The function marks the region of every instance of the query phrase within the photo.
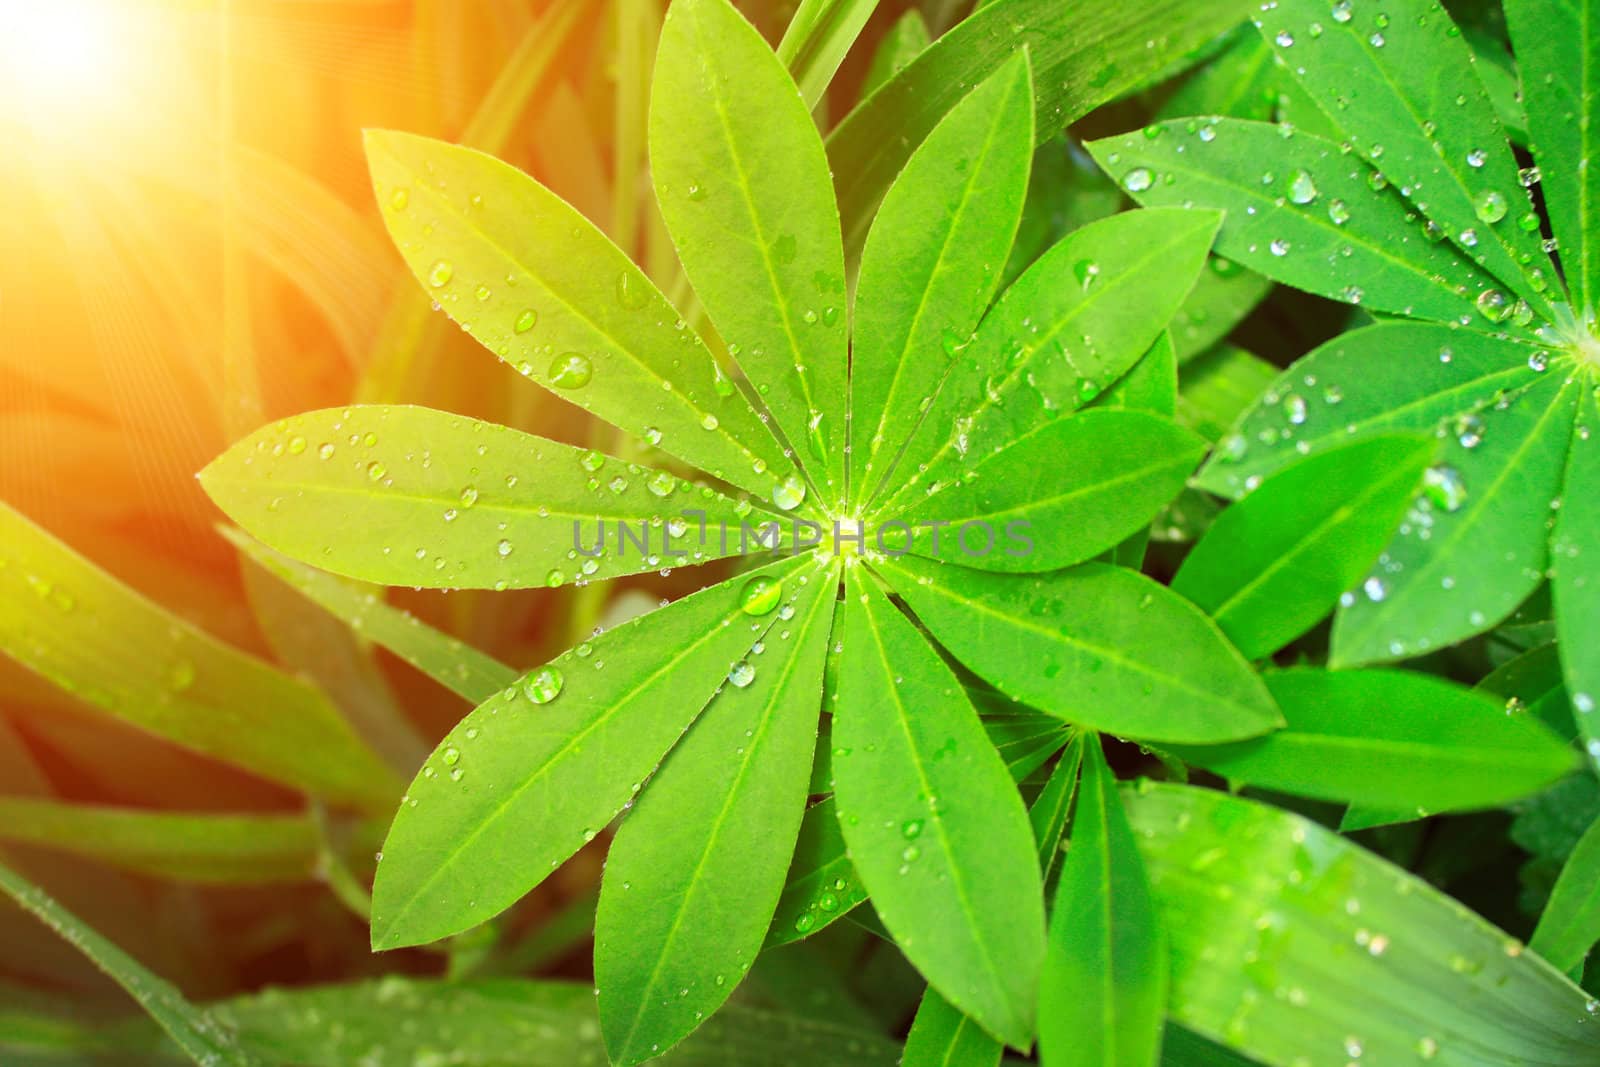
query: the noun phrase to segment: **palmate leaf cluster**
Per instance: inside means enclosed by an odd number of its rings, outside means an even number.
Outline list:
[[[612,834],[594,918],[594,983],[391,979],[193,1005],[4,867],[0,885],[93,956],[164,1029],[79,1034],[77,1052],[182,1050],[200,1063],[407,1061],[446,1050],[462,1062],[890,1063],[998,1064],[1007,1046],[1052,1064],[1593,1061],[1598,1007],[1575,983],[1600,932],[1600,837],[1581,827],[1547,848],[1560,872],[1528,949],[1428,885],[1321,825],[1338,804],[1346,830],[1539,798],[1519,819],[1531,836],[1595,747],[1590,435],[1596,401],[1588,208],[1586,7],[1514,0],[1507,11],[1525,93],[1474,72],[1467,46],[1439,7],[1277,0],[1160,106],[1160,122],[1088,149],[1139,207],[1126,212],[1052,141],[1085,73],[1053,5],[999,0],[929,47],[920,20],[898,22],[873,63],[866,101],[823,140],[812,111],[873,5],[806,3],[775,51],[725,0],[676,0],[662,29],[647,118],[652,192],[689,285],[669,296],[573,206],[492,155],[403,133],[368,134],[374,192],[396,246],[437,308],[522,376],[616,428],[579,446],[430,408],[369,403],[297,415],[252,433],[202,473],[242,553],[476,706],[439,743],[402,796],[379,857],[369,913],[376,950],[445,941],[455,968],[492,922],[591,841]],[[314,688],[186,629],[8,510],[0,637],[11,656],[66,688],[99,656],[117,667],[82,698],[107,713],[336,806],[386,814],[399,784]],[[364,909],[320,816],[169,816],[6,800],[4,836],[194,883],[288,882],[319,872]],[[429,589],[559,589],[698,564],[734,573],[522,672],[451,640],[336,576]],[[763,1012],[736,993],[758,960],[847,919],[894,944],[927,983],[903,1048],[854,1022]],[[1365,319],[1283,372],[1220,340],[1267,294],[1270,279],[1344,302]],[[1489,632],[1525,650],[1470,690],[1417,657]],[[1169,782],[1117,784],[1132,740]],[[1504,143],[1503,119],[1528,134],[1538,175]],[[1578,27],[1556,44],[1527,27],[1556,16]],[[1027,550],[972,544],[1022,524]],[[1253,790],[1252,800],[1185,783],[1190,775]],[[741,537],[768,522],[781,532],[777,552]],[[1112,69],[1093,76],[1128,90],[1147,75]],[[276,745],[250,715],[285,712]],[[1109,49],[1135,24],[1095,26]],[[1056,182],[1086,193],[1057,212]]]

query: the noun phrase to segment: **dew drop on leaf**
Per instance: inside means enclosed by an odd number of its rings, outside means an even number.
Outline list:
[[[551,364],[548,373],[551,384],[562,389],[575,389],[586,385],[592,377],[592,364],[588,358],[577,352],[568,352],[555,358]]]
[[[737,688],[746,688],[754,681],[756,674],[756,668],[746,660],[740,660],[731,666],[728,675],[728,681]]]
[[[791,511],[798,507],[806,497],[806,486],[799,476],[791,474],[773,488],[772,493],[773,502],[780,510]]]
[[[529,699],[536,705],[542,705],[553,701],[561,693],[564,683],[564,677],[558,668],[546,665],[530,673],[524,681],[523,688]]]
[[[428,273],[427,279],[431,287],[441,287],[449,283],[453,277],[453,267],[448,261],[440,260],[433,264]]]
[[[778,604],[782,597],[783,585],[781,581],[767,576],[758,576],[749,580],[743,587],[740,597],[740,607],[745,614],[753,616],[763,616],[770,613]]]
[[[532,309],[525,309],[519,315],[513,325],[514,333],[519,334],[525,334],[534,328],[538,320],[537,312]]]
[[[1124,187],[1130,192],[1139,192],[1149,189],[1153,182],[1153,174],[1148,168],[1139,167],[1128,172],[1124,179]]]

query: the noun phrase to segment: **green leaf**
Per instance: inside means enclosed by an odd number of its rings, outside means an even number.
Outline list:
[[[1201,271],[1191,292],[1174,315],[1170,328],[1176,345],[1178,362],[1186,364],[1195,359],[1225,337],[1261,304],[1273,288],[1271,279],[1220,256],[1211,256],[1208,262],[1209,269]]]
[[[1284,82],[1292,83],[1287,74],[1274,60],[1270,47],[1246,25],[1227,35],[1228,45],[1197,69],[1163,102],[1157,116],[1162,119],[1215,115],[1262,121],[1274,121]]]
[[[851,382],[851,502],[860,503],[873,496],[919,422],[924,401],[939,387],[951,354],[969,338],[992,299],[1015,234],[1028,185],[1033,145],[1032,92],[1026,53],[1016,56],[954,107],[911,158],[885,196],[865,244],[856,291]]]
[[[777,57],[787,66],[807,105],[815,106],[825,94],[828,86],[843,60],[878,5],[878,0],[801,0],[776,50]]]
[[[51,896],[6,866],[0,864],[0,890],[86,956],[139,1004],[191,1060],[203,1067],[247,1067],[267,1063],[241,1048],[232,1031],[220,1024],[218,1019],[188,1002],[178,989],[154,974],[106,938],[61,907]]]
[[[881,564],[896,589],[926,628],[968,668],[1020,701],[1079,725],[1141,740],[1204,743],[1256,736],[1282,723],[1266,687],[1206,615],[1169,589],[1135,572],[1093,563],[1046,575],[999,575],[904,557]]]
[[[1450,240],[1544,314],[1550,306],[1543,292],[1556,275],[1543,250],[1531,199],[1518,180],[1517,164],[1474,63],[1471,50],[1446,11],[1423,0],[1403,0],[1379,10],[1352,4],[1349,18],[1333,18],[1325,0],[1282,0],[1255,24],[1291,72],[1360,155],[1379,169],[1443,229]],[[1485,210],[1482,199],[1492,193],[1500,198],[1494,211]],[[1530,281],[1542,272],[1544,283]]]
[[[1044,940],[1042,886],[1026,811],[1006,768],[989,743],[957,680],[912,624],[855,568],[847,573],[839,711],[834,727],[836,792],[843,831],[853,861],[878,913],[904,952],[934,988],[993,1035],[1016,1047],[1027,1047],[1033,1032],[1033,997]]]
[[[890,25],[879,41],[862,82],[860,97],[864,100],[911,63],[931,43],[927,25],[920,11],[914,8],[904,13]]]
[[[806,800],[826,651],[838,582],[835,567],[801,574],[785,608],[794,615],[759,656],[753,656],[754,679],[724,688],[670,753],[619,830],[609,852],[595,920],[595,979],[603,1033],[612,1063],[639,1063],[676,1044],[725,1002],[757,955],[783,888]]]
[[[201,483],[221,508],[245,530],[276,550],[344,575],[381,584],[445,588],[520,588],[552,586],[661,569],[665,557],[698,563],[740,550],[737,544],[703,536],[701,523],[737,530],[744,505],[675,475],[489,423],[418,406],[359,406],[310,412],[274,422],[241,441],[201,472]],[[337,513],[348,527],[346,535],[329,534],[328,515]]]
[[[1266,1064],[1285,1065],[1313,1054],[1328,1062],[1405,1063],[1421,1061],[1460,1066],[1513,1063],[1534,1056],[1551,1067],[1593,1064],[1599,1044],[1585,994],[1543,961],[1436,889],[1310,821],[1258,803],[1186,786],[1147,785],[1125,792],[1127,807],[1172,949],[1171,1016],[1178,1024]],[[1233,945],[1235,965],[1218,966],[1217,945]]]
[[[1281,372],[1278,368],[1243,349],[1222,342],[1201,354],[1183,367],[1176,413],[1179,422],[1212,441],[1217,441],[1260,396]]]
[[[716,327],[792,447],[812,460],[809,468],[826,505],[844,500],[848,305],[837,209],[822,140],[792,79],[760,35],[726,0],[681,0],[670,7],[663,28],[652,89],[649,134],[652,175],[662,215],[687,274]]]
[[[741,609],[741,584],[766,579],[794,582],[809,560],[782,560],[623,624],[536,669],[470,713],[445,737],[414,780],[389,832],[373,889],[372,943],[379,950],[431,941],[468,929],[510,906],[607,825],[633,798],[636,791],[712,697],[712,692],[774,622],[776,614],[751,617]]]
[[[1298,131],[1285,138],[1282,126],[1229,118],[1161,122],[1144,130],[1088,143],[1089,152],[1144,206],[1191,205],[1225,212],[1216,252],[1274,280],[1322,296],[1418,318],[1493,328],[1474,302],[1498,282],[1448,245],[1431,240],[1403,197],[1374,178],[1374,171],[1342,151],[1338,143]]]
[[[1005,1048],[987,1033],[973,1020],[956,1009],[930,986],[924,994],[912,1023],[900,1061],[900,1067],[998,1067]]]
[[[1235,0],[1153,0],[1135,5],[1106,0],[1062,5],[1058,0],[1001,0],[987,5],[938,38],[907,67],[848,114],[828,138],[828,155],[835,174],[847,248],[859,250],[880,199],[913,151],[970,87],[984,80],[1019,50],[1028,49],[1034,74],[1036,138],[1046,139],[1096,108],[1140,86],[1199,45],[1239,22],[1242,12]]]
[[[1124,213],[1083,226],[1056,244],[1006,290],[953,361],[900,461],[898,483],[874,508],[880,516],[906,509],[929,484],[955,478],[976,459],[1081,407],[1124,375],[1156,341],[1200,270],[1219,219],[1212,213],[1162,210]]]
[[[112,866],[185,883],[226,885],[310,881],[314,875],[320,840],[315,823],[301,815],[225,815],[176,813],[0,796],[0,841],[37,846],[86,857]]]
[[[1581,387],[1555,371],[1500,408],[1483,412],[1482,442],[1471,448],[1448,436],[1437,477],[1411,517],[1388,546],[1358,595],[1352,597],[1336,616],[1330,664],[1340,667],[1391,660],[1448,645],[1488,629],[1510,614],[1542,580],[1548,556],[1547,542],[1552,503],[1559,495]]]
[[[1079,734],[1060,759],[1030,808],[1030,818],[1038,847],[1041,870],[1048,886],[1054,869],[1058,867],[1062,852],[1061,845],[1069,811],[1078,786],[1085,742]]]
[[[1487,408],[1540,379],[1529,363],[1554,356],[1548,350],[1433,324],[1389,322],[1348,332],[1319,347],[1284,372],[1238,422],[1194,482],[1199,487],[1233,499],[1243,495],[1254,483],[1302,457],[1347,444],[1354,436],[1374,433],[1431,432],[1441,428],[1473,449],[1495,417]]]
[[[1377,436],[1313,456],[1275,474],[1250,495],[1224,511],[1184,561],[1171,586],[1209,614],[1248,660],[1268,656],[1303,634],[1332,610],[1341,595],[1365,575],[1413,501],[1438,447],[1430,436]]]
[[[1592,370],[1580,390],[1584,393],[1571,440],[1562,494],[1564,505],[1557,516],[1551,544],[1552,575],[1551,586],[1566,686],[1588,754],[1600,766],[1600,714],[1595,713],[1600,696],[1600,565],[1600,529],[1586,505],[1600,498],[1600,397],[1595,396],[1600,380]]]
[[[1593,823],[1574,847],[1563,868],[1530,942],[1530,947],[1558,969],[1568,971],[1580,966],[1600,938],[1600,819]]]
[[[1233,781],[1303,796],[1395,809],[1421,808],[1433,812],[1497,806],[1537,791],[1573,770],[1571,751],[1542,725],[1526,717],[1509,717],[1500,701],[1431,676],[1388,670],[1334,672],[1305,668],[1268,673],[1264,678],[1287,722],[1286,728],[1257,739],[1216,747],[1173,747],[1168,751]]]
[[[480,343],[535,382],[624,430],[648,439],[659,434],[664,451],[765,499],[795,470],[744,396],[717,373],[713,359],[692,332],[677,326],[678,314],[629,259],[583,216],[533,179],[491,156],[430,139],[386,131],[367,132],[367,158],[386,225],[409,266],[437,302]]]
[[[1129,371],[1091,401],[1088,407],[1092,409],[1142,411],[1171,418],[1176,414],[1178,390],[1178,364],[1174,347],[1169,331],[1163,331],[1145,354],[1141,356]]]
[[[517,671],[454,637],[428,625],[410,613],[386,603],[381,590],[344,579],[299,562],[269,548],[232,527],[223,527],[219,532],[239,550],[367,640],[391,652],[459,696],[478,704],[516,680]]]
[[[1115,215],[1124,206],[1121,190],[1107,178],[1081,148],[1064,133],[1041,143],[1035,151],[1022,218],[1003,275],[1002,288],[1008,287],[1050,247],[1073,231],[1089,223]]]
[[[1039,987],[1039,1045],[1041,1061],[1047,1067],[1133,1067],[1158,1063],[1169,982],[1166,940],[1134,836],[1097,737],[1084,743],[1083,780],[1072,824],[1071,845],[1061,872],[1050,923],[1049,945]]]
[[[379,980],[311,988],[275,989],[213,1005],[212,1013],[237,1029],[244,1041],[276,1063],[326,1067],[349,1067],[366,1059],[382,1065],[427,1063],[442,1056],[459,1067],[572,1067],[605,1063],[591,986],[585,982],[539,981],[507,978],[448,982],[389,975]],[[898,1045],[861,1026],[812,1014],[732,1002],[682,1044],[658,1060],[665,1067],[746,1067],[754,1063],[783,1067],[892,1067]]]
[[[135,728],[281,784],[339,802],[386,811],[400,787],[393,774],[356,735],[320,693],[255,658],[221,642],[129,588],[9,507],[0,503],[0,651],[90,705]]]
[[[1065,416],[1011,440],[1001,440],[972,460],[960,480],[928,483],[932,492],[883,524],[884,543],[891,544],[887,522],[900,521],[912,525],[908,545],[919,554],[986,570],[1020,572],[1052,571],[1088,559],[1148,526],[1154,515],[1182,489],[1207,449],[1204,440],[1167,419],[1135,411],[1106,410]]]
[[[1506,662],[1479,683],[1476,688],[1501,700],[1508,714],[1525,714],[1541,721],[1565,741],[1570,741],[1577,735],[1572,706],[1564,685],[1558,645],[1552,642],[1533,649]]]
[[[1596,237],[1597,215],[1600,211],[1600,172],[1588,162],[1600,155],[1595,119],[1595,101],[1600,95],[1600,14],[1592,0],[1506,0],[1503,11],[1519,65],[1533,155],[1544,177],[1542,191],[1568,287],[1577,309],[1589,309],[1600,294],[1600,238]]]

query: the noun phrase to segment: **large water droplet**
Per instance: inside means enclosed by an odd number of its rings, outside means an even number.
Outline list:
[[[1494,190],[1483,190],[1474,199],[1474,205],[1476,216],[1481,222],[1492,224],[1499,222],[1507,214],[1508,204],[1505,196]]]
[[[749,580],[743,587],[740,597],[740,608],[746,615],[762,616],[770,613],[778,604],[782,597],[783,587],[781,580],[765,576],[758,576]]]
[[[433,264],[428,273],[427,278],[429,284],[433,287],[441,287],[449,283],[453,277],[453,267],[448,261],[440,260]]]
[[[1455,512],[1464,504],[1467,495],[1465,483],[1459,471],[1452,466],[1438,465],[1428,468],[1424,475],[1424,494],[1432,503],[1448,512]]]
[[[566,389],[576,389],[585,385],[591,380],[593,368],[589,359],[578,352],[568,352],[557,357],[550,365],[548,376],[552,385]]]
[[[1312,175],[1303,170],[1296,170],[1291,177],[1289,199],[1296,204],[1310,204],[1317,198],[1318,192]]]
[[[1149,189],[1153,182],[1152,172],[1147,168],[1139,167],[1128,172],[1124,179],[1124,187],[1130,192],[1136,193]]]
[[[564,685],[564,678],[560,670],[553,666],[548,665],[531,672],[525,679],[523,685],[524,692],[533,703],[539,705],[549,703],[559,695]]]
[[[741,688],[747,687],[754,681],[756,674],[756,668],[746,660],[741,660],[731,666],[728,675],[728,681],[736,687]]]
[[[798,507],[806,497],[806,487],[804,481],[797,475],[791,474],[773,488],[772,493],[773,502],[780,510],[791,511]]]
[[[523,334],[532,330],[538,322],[537,312],[532,309],[524,309],[513,323],[514,333]]]

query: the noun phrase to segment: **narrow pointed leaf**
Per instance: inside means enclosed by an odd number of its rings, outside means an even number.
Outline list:
[[[1201,268],[1219,219],[1213,213],[1172,210],[1128,212],[1081,227],[1056,244],[1007,289],[979,326],[975,337],[958,352],[902,458],[894,491],[883,494],[880,515],[908,507],[933,482],[947,480],[969,465],[968,450],[977,458],[1082,406],[1125,374],[1157,340]]]
[[[232,1032],[211,1015],[188,1002],[178,989],[149,971],[136,960],[66,910],[47,893],[7,867],[0,865],[0,891],[40,920],[87,957],[140,1004],[141,1008],[165,1031],[188,1058],[203,1067],[255,1067],[269,1062],[245,1051]]]
[[[951,352],[967,341],[993,297],[1021,215],[1033,156],[1032,91],[1026,54],[1015,57],[953,108],[913,155],[884,198],[866,242],[856,290],[851,381],[851,500],[860,503],[874,493],[918,423],[926,399],[940,386]]]
[[[1451,644],[1488,629],[1511,613],[1543,579],[1553,502],[1560,494],[1581,386],[1554,370],[1503,408],[1482,413],[1482,442],[1470,448],[1447,436],[1437,473],[1415,516],[1402,526],[1357,594],[1336,616],[1331,662],[1335,667],[1389,661]]]
[[[373,130],[366,135],[367,156],[384,221],[409,267],[443,309],[492,352],[538,384],[640,438],[660,435],[662,449],[765,500],[794,468],[741,393],[718,376],[710,354],[692,333],[677,326],[678,314],[630,260],[582,215],[528,176],[487,154],[407,134]]]
[[[1174,315],[1170,328],[1180,363],[1187,364],[1224,338],[1266,299],[1274,286],[1271,279],[1222,256],[1214,255],[1208,259],[1207,269],[1200,272],[1193,289]]]
[[[911,63],[931,43],[927,24],[920,11],[914,8],[903,14],[888,28],[879,42],[863,79],[860,96],[864,100]]]
[[[1517,164],[1473,60],[1471,49],[1445,9],[1422,0],[1403,0],[1380,9],[1352,4],[1348,18],[1333,18],[1324,0],[1284,0],[1257,19],[1257,27],[1292,73],[1360,155],[1375,166],[1443,229],[1448,238],[1538,310],[1549,307],[1543,292],[1556,273],[1541,248],[1536,216],[1532,226],[1519,223],[1534,210],[1528,193],[1519,182]],[[1500,197],[1493,211],[1485,210],[1484,196]],[[1534,271],[1542,271],[1545,284],[1535,285],[1530,279]]]
[[[1056,0],[999,0],[980,9],[941,36],[907,67],[846,116],[828,138],[828,154],[837,179],[847,248],[859,249],[878,203],[912,151],[971,86],[982,81],[1019,50],[1028,48],[1035,77],[1035,136],[1043,141],[1096,108],[1148,82],[1203,43],[1239,23],[1240,11],[1234,0],[1162,0],[1134,5],[1103,0],[1065,5]]]
[[[753,617],[741,611],[739,583],[763,578],[788,579],[799,573],[803,561],[785,560],[697,593],[620,626],[537,669],[475,709],[446,736],[413,782],[386,839],[373,890],[372,941],[380,949],[432,941],[468,929],[510,906],[616,817],[705,705],[716,688],[776,618]]]
[[[1115,410],[1142,411],[1170,418],[1176,414],[1178,390],[1178,361],[1170,331],[1163,331],[1145,354],[1141,356],[1131,369],[1093,399],[1088,406],[1091,410]]]
[[[1033,1033],[1033,997],[1044,940],[1042,886],[1026,811],[1011,779],[953,674],[906,618],[858,569],[850,571],[844,606],[846,654],[841,663],[840,710],[834,728],[836,797],[850,855],[883,921],[909,959],[950,1003],[1009,1045],[1026,1048]]]
[[[835,73],[878,5],[878,0],[801,0],[776,50],[778,57],[787,67],[807,104],[814,106],[822,99]]]
[[[1554,355],[1543,349],[1432,324],[1391,322],[1352,331],[1327,342],[1283,372],[1236,424],[1195,480],[1198,487],[1233,499],[1242,496],[1255,483],[1304,456],[1345,445],[1355,436],[1373,433],[1430,432],[1440,429],[1476,449],[1493,414],[1487,410],[1498,400],[1539,380],[1529,364]]]
[[[1600,635],[1600,527],[1587,504],[1600,499],[1600,399],[1594,395],[1596,376],[1590,371],[1572,435],[1559,511],[1551,544],[1552,578],[1556,623],[1564,675],[1584,747],[1595,764],[1600,767]]]
[[[1097,737],[1084,743],[1083,782],[1072,823],[1071,845],[1061,871],[1050,926],[1050,940],[1039,988],[1039,1043],[1041,1063],[1048,1067],[1154,1067],[1158,1063],[1169,981],[1166,939],[1134,836]]]
[[[273,423],[241,441],[202,472],[201,483],[228,515],[249,533],[280,552],[347,576],[382,584],[445,588],[528,588],[656,570],[670,557],[687,564],[725,555],[738,545],[702,535],[701,517],[714,527],[738,529],[736,502],[673,475],[494,424],[420,407],[374,405],[309,412]],[[327,521],[335,513],[348,525],[348,536],[330,536]],[[624,541],[619,524],[633,536]]]
[[[1506,662],[1477,684],[1477,689],[1502,701],[1507,714],[1523,714],[1539,720],[1564,741],[1570,742],[1577,734],[1572,705],[1564,684],[1558,645],[1553,642],[1533,649]]]
[[[794,614],[759,656],[750,657],[754,680],[724,688],[670,753],[621,827],[609,852],[595,920],[595,976],[603,1035],[613,1063],[640,1063],[675,1045],[722,1005],[756,957],[782,890],[803,811],[817,727],[823,668],[837,588],[836,570],[814,567],[794,579],[785,602]]]
[[[1330,1063],[1346,1063],[1358,1049],[1361,1062],[1428,1063],[1461,1067],[1509,1063],[1532,1058],[1552,1067],[1593,1064],[1600,1043],[1584,992],[1524,947],[1418,877],[1392,866],[1320,825],[1263,804],[1175,784],[1126,789],[1124,797],[1172,950],[1171,1014],[1176,1023],[1264,1064],[1288,1064],[1315,1051]],[[1237,945],[1239,966],[1218,966],[1214,956],[1216,944]]]
[[[1581,965],[1600,938],[1600,820],[1596,820],[1584,834],[1568,857],[1530,942],[1530,947],[1558,969],[1569,971]]]
[[[1215,346],[1184,366],[1175,415],[1179,422],[1212,441],[1218,441],[1247,409],[1251,407],[1282,372],[1278,368],[1243,349],[1223,342]]]
[[[1162,585],[1137,573],[1092,562],[1048,575],[999,575],[907,557],[882,564],[894,587],[934,637],[975,673],[1019,700],[1078,725],[1149,741],[1219,742],[1263,734],[1283,721],[1261,680],[1205,614]]]
[[[726,0],[681,0],[670,7],[662,33],[652,92],[649,128],[652,175],[663,218],[696,293],[792,447],[809,461],[827,504],[842,500],[845,489],[846,348],[849,320],[838,212],[821,138],[791,77],[758,33]]]
[[[1360,582],[1415,499],[1438,445],[1430,436],[1378,436],[1317,455],[1277,473],[1249,496],[1225,510],[1187,557],[1171,586],[1209,614],[1246,658],[1257,659],[1283,648],[1333,610],[1340,595]]]
[[[913,526],[910,545],[917,554],[987,570],[1011,572],[1048,572],[1088,559],[1146,527],[1161,507],[1179,493],[1207,450],[1204,440],[1170,420],[1136,411],[1105,410],[1070,415],[975,453],[960,480],[928,483],[931,493],[902,515],[892,516]]]
[[[1288,723],[1284,729],[1260,738],[1223,746],[1172,748],[1173,754],[1233,781],[1299,795],[1393,809],[1423,808],[1431,812],[1496,806],[1533,793],[1572,771],[1575,763],[1570,749],[1541,724],[1526,717],[1508,716],[1501,701],[1430,676],[1389,670],[1328,671],[1306,668],[1268,673],[1264,678]]]
[[[1062,850],[1061,846],[1069,812],[1078,787],[1085,743],[1079,734],[1063,755],[1030,808],[1030,818],[1038,846],[1041,869],[1048,885],[1053,872],[1059,865]]]
[[[1592,0],[1505,0],[1504,12],[1521,75],[1520,88],[1527,105],[1527,119],[1533,155],[1544,177],[1541,188],[1567,282],[1578,309],[1590,308],[1600,293],[1600,171],[1592,161],[1600,157],[1600,130],[1596,114],[1600,93],[1600,10]]]
[[[519,672],[441,630],[431,627],[412,614],[385,602],[382,589],[365,586],[307,565],[282,554],[229,526],[219,531],[244,554],[368,640],[394,654],[468,701],[479,704],[514,681]]]
[[[0,651],[96,708],[140,730],[288,786],[333,800],[386,810],[399,790],[398,780],[318,692],[261,661],[219,641],[127,587],[10,508],[0,507]]]
[[[31,845],[86,857],[116,867],[186,883],[224,885],[308,881],[314,876],[320,838],[312,820],[300,815],[232,815],[176,813],[9,797],[0,798],[0,842]]]
[[[1088,143],[1088,150],[1137,201],[1147,206],[1190,205],[1226,212],[1216,252],[1276,281],[1323,296],[1419,318],[1493,328],[1474,305],[1478,295],[1501,284],[1448,244],[1429,240],[1410,205],[1395,189],[1378,184],[1367,164],[1341,151],[1339,144],[1298,130],[1288,139],[1274,124],[1227,118],[1159,122],[1154,139],[1139,131]]]
[[[900,1061],[900,1067],[998,1067],[1005,1047],[988,1034],[974,1021],[957,1010],[930,986],[924,994],[912,1023]]]

